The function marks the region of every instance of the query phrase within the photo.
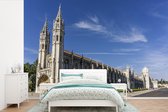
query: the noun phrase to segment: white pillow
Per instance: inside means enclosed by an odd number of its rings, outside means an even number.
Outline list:
[[[82,79],[83,78],[83,74],[67,74],[61,73],[61,81],[63,81],[75,79]]]
[[[96,75],[88,75],[84,77],[87,79],[89,79],[102,81],[103,80],[100,76]]]
[[[105,84],[105,83],[99,80],[91,79],[73,79],[69,80],[65,80],[59,83],[60,84]]]

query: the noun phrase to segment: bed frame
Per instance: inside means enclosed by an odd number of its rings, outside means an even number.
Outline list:
[[[119,108],[118,108],[117,104],[114,103],[114,102],[107,100],[56,100],[58,101],[53,101],[49,102],[48,107],[48,111],[51,112],[52,112],[52,107],[114,107],[116,108],[116,112],[119,112]]]
[[[123,97],[126,101],[127,99],[127,84],[125,83],[110,83],[110,85],[113,85],[111,86],[118,90],[122,90],[123,92],[122,98]]]
[[[48,102],[48,111],[51,112],[53,107],[114,107],[116,108],[116,112],[119,112],[119,109],[117,104],[109,100],[58,100],[56,101],[52,101]],[[82,72],[83,76],[82,79],[95,79],[101,81],[105,83],[107,83],[107,70],[105,69],[60,69],[59,81],[61,82],[63,81],[63,77],[62,79],[61,74],[81,74]],[[44,89],[46,84],[40,84],[42,90],[42,88]],[[49,86],[46,88],[50,89],[52,86],[52,84],[47,85]]]

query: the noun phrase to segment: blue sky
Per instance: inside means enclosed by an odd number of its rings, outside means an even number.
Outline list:
[[[143,67],[145,66],[149,68],[151,76],[158,79],[163,78],[168,80],[168,24],[168,1],[166,0],[101,0],[35,0],[25,0],[24,17],[25,22],[24,27],[24,44],[25,62],[31,63],[37,58],[38,54],[39,42],[39,38],[40,32],[44,24],[45,18],[46,16],[49,21],[49,30],[51,33],[51,39],[52,37],[52,24],[57,14],[59,4],[62,3],[62,8],[63,16],[65,23],[65,44],[64,46],[66,50],[73,51],[77,53],[82,54],[87,57],[94,59],[111,66],[122,69],[126,67],[126,65],[130,65],[134,70],[138,74],[140,74]]]

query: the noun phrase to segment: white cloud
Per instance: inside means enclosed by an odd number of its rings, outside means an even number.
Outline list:
[[[122,34],[116,35],[114,40],[118,42],[128,43],[141,42],[148,42],[148,41],[144,34],[142,34],[139,30],[135,28],[131,28],[131,31],[124,35],[125,34]]]
[[[124,52],[137,52],[141,50],[142,49],[134,48],[133,49],[131,48],[129,49],[119,49],[119,51]]]
[[[137,52],[141,50],[142,49],[135,49],[129,48],[127,49],[113,49],[112,52],[89,52],[77,53],[79,54],[92,55],[134,55],[134,52]]]
[[[133,55],[131,53],[119,52],[86,52],[84,53],[77,53],[79,54],[92,55]]]
[[[92,17],[94,16],[88,18],[95,23],[99,23],[99,20],[97,16]]]
[[[102,32],[100,33],[106,32],[106,28],[103,26],[98,24],[90,23],[86,21],[81,21],[77,23],[75,23],[76,28],[77,27],[83,29],[85,29],[97,32]]]
[[[38,54],[38,51],[37,50],[25,47],[24,50],[31,53],[32,54]]]
[[[110,40],[114,42],[130,43],[141,42],[148,42],[147,38],[146,37],[141,31],[136,28],[132,27],[131,26],[130,31],[126,31],[128,32],[124,31],[120,30],[120,31],[113,29],[112,30],[105,25],[98,23],[98,19],[99,20],[95,15],[95,18],[89,18],[93,21],[92,22],[84,21],[80,21],[74,24],[77,28],[83,29],[96,32],[103,34],[107,37],[109,37],[109,41]],[[116,33],[117,32],[119,33]]]
[[[168,2],[167,1],[165,2],[161,2],[157,4],[155,4],[155,5],[151,10],[149,13],[151,15],[157,18],[163,19],[167,20],[168,18],[168,14],[164,12],[167,10],[164,8],[167,8]]]
[[[161,14],[157,12],[153,12],[152,15],[155,17],[163,19],[168,19],[168,16],[164,15]]]

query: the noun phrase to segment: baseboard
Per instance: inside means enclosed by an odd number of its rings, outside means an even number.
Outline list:
[[[1,111],[6,108],[7,108],[7,105],[3,105],[5,106],[0,106],[0,111]]]

